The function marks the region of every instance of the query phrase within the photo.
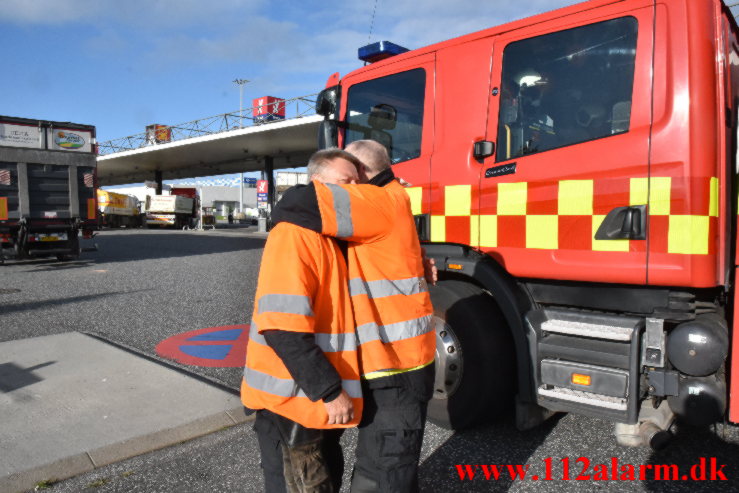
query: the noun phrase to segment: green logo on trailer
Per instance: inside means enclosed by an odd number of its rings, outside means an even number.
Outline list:
[[[55,144],[60,147],[67,149],[77,149],[81,148],[85,144],[85,140],[78,134],[66,131],[57,131],[55,137]]]

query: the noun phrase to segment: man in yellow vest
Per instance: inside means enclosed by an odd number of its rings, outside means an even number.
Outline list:
[[[352,492],[410,492],[418,490],[418,464],[428,401],[432,396],[435,344],[435,336],[431,321],[433,312],[425,279],[421,251],[410,207],[410,200],[403,187],[394,177],[385,148],[374,141],[360,141],[347,147],[366,159],[364,171],[372,175],[368,185],[339,185],[314,181],[306,187],[292,190],[283,197],[284,206],[311,218],[308,228],[348,242],[347,256],[350,292],[357,330],[365,410],[359,431],[357,455],[352,481]],[[274,221],[284,220],[278,215]]]
[[[258,410],[255,422],[261,452],[266,492],[324,493],[339,490],[343,471],[343,457],[339,443],[343,428],[357,426],[363,411],[356,335],[348,286],[346,261],[335,240],[309,229],[300,213],[281,206],[274,213],[282,219],[269,234],[262,258],[241,391],[242,401],[247,408]],[[338,183],[357,183],[359,162],[352,155],[340,150],[316,153],[308,167],[313,179]]]

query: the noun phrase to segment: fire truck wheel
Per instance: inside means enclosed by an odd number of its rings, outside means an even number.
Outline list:
[[[512,338],[503,315],[492,297],[474,284],[453,280],[439,281],[436,286],[430,286],[430,295],[434,307],[436,330],[436,372],[433,397],[428,405],[428,417],[434,424],[450,429],[464,429],[488,419],[502,416],[513,409],[513,398],[515,391],[515,351]]]

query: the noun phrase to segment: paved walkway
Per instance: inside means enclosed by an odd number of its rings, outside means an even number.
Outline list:
[[[238,396],[179,371],[80,333],[67,333],[0,343],[0,441],[3,451],[0,455],[0,491],[9,493],[31,489],[40,481],[67,478],[130,457],[170,445],[246,421]]]

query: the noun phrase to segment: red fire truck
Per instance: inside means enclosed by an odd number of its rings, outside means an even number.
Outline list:
[[[739,422],[739,338],[733,337],[735,319],[737,106],[739,95],[739,31],[731,12],[718,0],[594,0],[411,51],[384,41],[359,50],[365,66],[341,78],[335,73],[317,100],[317,112],[325,116],[319,135],[320,146],[343,145],[358,139],[375,139],[388,147],[396,174],[411,184],[407,191],[427,254],[436,259],[441,281],[430,289],[437,316],[437,379],[429,413],[433,421],[455,428],[468,426],[515,406],[517,424],[522,430],[538,424],[554,412],[575,412],[613,421],[620,444],[661,446],[675,418],[699,425],[730,419]]]

